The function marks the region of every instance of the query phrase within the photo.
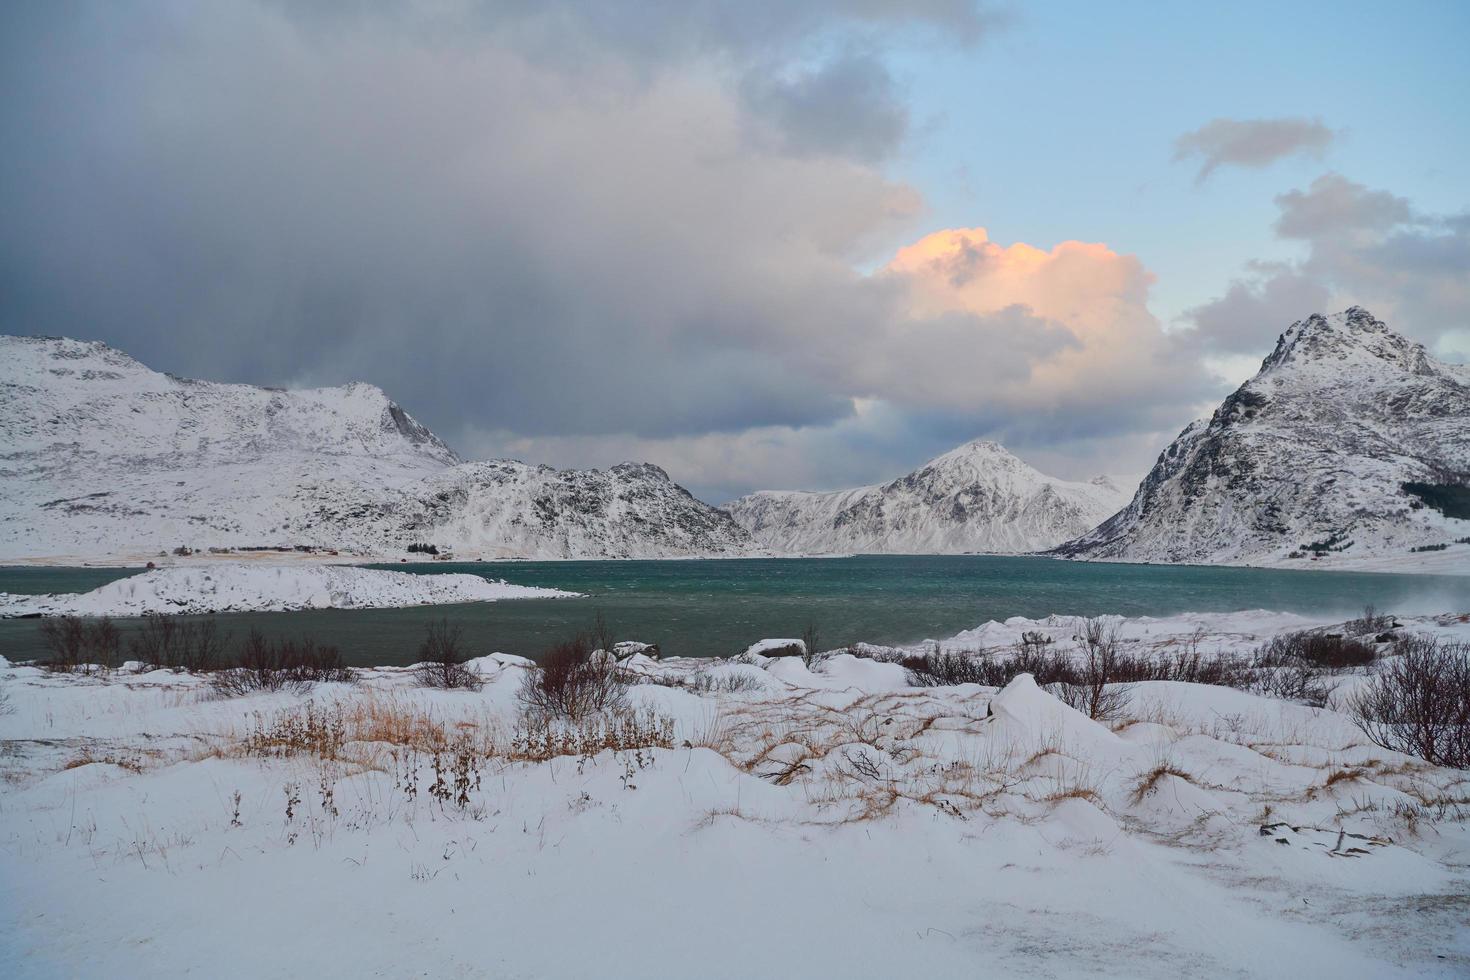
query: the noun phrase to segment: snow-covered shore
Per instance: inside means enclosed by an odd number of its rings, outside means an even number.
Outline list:
[[[486,683],[479,691],[421,689],[409,668],[360,670],[357,684],[217,699],[205,678],[165,672],[87,676],[0,665],[0,786],[0,974],[149,976],[434,975],[487,976],[1152,976],[1211,975],[1364,977],[1462,975],[1470,968],[1467,778],[1370,744],[1346,714],[1211,685],[1151,682],[1131,686],[1124,709],[1102,725],[1018,676],[1007,688],[910,686],[900,665],[839,653],[806,665],[799,656],[717,661],[632,659],[629,713],[572,727],[556,740],[518,714],[516,695],[529,662],[500,654],[472,662]],[[1238,650],[1303,622],[1269,614],[1114,621],[1130,650],[1167,650],[1192,637],[1205,652]],[[946,650],[999,648],[1038,630],[1065,644],[1078,623],[1058,618],[991,623],[944,642]],[[1466,616],[1403,619],[1403,630],[1470,639]]]
[[[233,562],[159,568],[106,584],[87,593],[29,596],[0,593],[0,618],[35,615],[138,616],[150,613],[198,614],[215,612],[282,611],[329,608],[356,609],[489,601],[508,599],[568,597],[574,593],[487,580],[476,575],[453,573],[425,575],[333,565],[279,564],[253,564]]]

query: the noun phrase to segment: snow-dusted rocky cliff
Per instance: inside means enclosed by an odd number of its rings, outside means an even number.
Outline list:
[[[486,556],[565,557],[641,557],[740,553],[752,547],[749,536],[723,513],[694,499],[656,467],[628,463],[603,471],[563,471],[513,462],[463,463],[441,440],[370,384],[292,391],[180,379],[154,371],[102,343],[46,338],[0,337],[0,558],[139,556],[181,546],[195,548],[311,545],[391,554],[418,540]]]
[[[743,496],[725,507],[760,543],[774,550],[800,554],[861,553],[901,553],[1026,552],[1047,548],[1092,528],[1126,501],[1126,493],[1103,477],[1086,484],[1048,478],[993,442],[973,441],[933,459],[914,472],[886,484],[832,492],[763,491]]]
[[[1203,563],[1307,562],[1316,554],[1333,563],[1431,556],[1438,570],[1455,571],[1455,556],[1470,569],[1470,532],[1470,368],[1441,363],[1361,308],[1330,316],[1315,315],[1290,326],[1256,375],[1225,400],[1210,419],[1193,423],[1164,451],[1128,506],[1096,529],[1056,549],[1059,554],[1084,558]]]

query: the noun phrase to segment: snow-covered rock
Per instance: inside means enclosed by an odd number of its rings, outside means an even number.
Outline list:
[[[463,463],[440,439],[370,384],[294,391],[186,380],[154,371],[100,342],[0,336],[0,558],[145,556],[176,548],[316,546],[377,554],[400,553],[410,542],[423,541],[486,557],[653,557],[742,553],[753,546],[747,533],[721,512],[693,498],[654,465],[628,463],[603,471],[562,471],[510,461]]]
[[[1315,315],[1290,326],[1256,375],[1225,400],[1210,419],[1193,423],[1164,451],[1128,506],[1097,528],[1056,549],[1069,557],[1139,561],[1210,563],[1308,562],[1315,553],[1334,563],[1366,558],[1415,558],[1414,547],[1448,545],[1436,558],[1436,571],[1470,571],[1470,544],[1454,542],[1470,535],[1470,520],[1453,517],[1412,491],[1414,483],[1465,488],[1470,481],[1470,369],[1438,361],[1361,308],[1330,316]]]
[[[575,593],[490,581],[472,574],[416,574],[331,565],[269,565],[244,562],[155,569],[110,583],[86,593],[31,596],[0,593],[0,618],[41,615],[138,616],[150,613],[189,614],[254,611],[288,611],[325,608],[379,608],[510,599],[570,597]]]
[[[1045,476],[992,441],[972,441],[930,461],[916,471],[886,484],[832,492],[760,491],[728,503],[725,508],[759,543],[778,551],[803,554],[868,553],[1015,553],[1045,549],[1093,528],[1125,502],[1126,494],[1103,476],[1089,482],[1068,482]]]

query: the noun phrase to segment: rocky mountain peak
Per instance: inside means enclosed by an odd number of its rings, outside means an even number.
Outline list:
[[[761,491],[728,503],[725,508],[761,543],[780,552],[813,554],[858,552],[898,553],[1024,552],[1049,546],[1090,527],[1121,505],[1126,496],[1109,483],[1076,483],[1048,478],[991,440],[973,440],[928,461],[914,471],[885,484],[829,492]]]
[[[1128,506],[1093,531],[1058,548],[1060,554],[1079,557],[1172,562],[1235,563],[1369,560],[1402,568],[1433,554],[1439,567],[1470,563],[1470,521],[1454,501],[1470,476],[1470,375],[1463,366],[1445,364],[1359,307],[1332,316],[1315,315],[1290,325],[1257,375],[1226,398],[1207,421],[1192,423],[1164,451]]]
[[[1355,306],[1340,313],[1329,315],[1315,314],[1292,324],[1279,338],[1275,348],[1262,363],[1261,375],[1325,366],[1330,371],[1338,371],[1348,366],[1382,370],[1386,368],[1417,374],[1433,371],[1432,362],[1422,346],[1395,332],[1364,308]]]

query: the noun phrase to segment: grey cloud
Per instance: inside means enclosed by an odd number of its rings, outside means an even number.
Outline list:
[[[1306,190],[1293,190],[1275,198],[1280,213],[1275,228],[1278,236],[1303,242],[1306,252],[1295,261],[1253,264],[1250,274],[1234,282],[1224,295],[1185,314],[1196,329],[1181,336],[1211,349],[1238,352],[1260,349],[1256,342],[1277,335],[1283,327],[1305,315],[1359,305],[1371,309],[1398,330],[1431,346],[1470,325],[1470,225],[1459,215],[1439,216],[1417,212],[1408,200],[1384,190],[1375,190],[1332,173],[1316,179]]]
[[[862,296],[848,258],[870,238],[888,237],[916,207],[918,195],[861,166],[829,166],[743,145],[739,103],[697,72],[650,80],[608,70],[593,85],[530,61],[495,35],[445,40],[398,30],[398,19],[356,21],[351,31],[299,30],[295,20],[240,4],[206,15],[185,4],[131,10],[102,4],[87,17],[43,20],[7,45],[9,85],[0,122],[6,146],[26,148],[4,159],[6,228],[0,235],[3,310],[9,330],[101,336],[161,367],[182,373],[260,382],[374,380],[450,436],[470,417],[524,432],[678,432],[828,421],[851,409],[847,394],[802,383],[803,360],[818,357],[830,324],[861,324],[891,313]]]
[[[1244,354],[1265,354],[1273,341],[1289,323],[1328,309],[1330,291],[1320,283],[1287,265],[1256,266],[1254,277],[1234,280],[1222,297],[1188,310],[1184,317],[1193,323],[1195,330],[1185,336],[1190,344],[1202,343],[1211,350]]]
[[[501,447],[529,458],[587,466],[619,446],[703,487],[730,487],[767,454],[766,432],[803,433],[796,445],[840,475],[844,446],[872,464],[907,447],[1007,431],[1038,441],[1086,426],[1151,424],[1140,400],[1177,416],[1180,393],[1141,381],[1160,366],[1147,355],[1057,391],[1030,384],[1035,363],[1075,345],[1068,329],[1017,307],[993,315],[914,317],[902,285],[853,271],[911,233],[921,199],[871,165],[901,138],[905,115],[874,36],[892,30],[983,32],[972,5],[863,2],[810,6],[722,4],[668,5],[666,26],[641,7],[628,17],[665,32],[649,40],[589,3],[444,7],[258,4],[163,3],[25,7],[0,38],[0,313],[7,331],[103,338],[156,367],[185,375],[272,384],[374,382],[467,453]],[[785,49],[778,86],[753,99],[739,82]],[[795,139],[804,122],[840,109],[847,124]],[[771,126],[780,139],[751,140],[752,120]]]
[[[785,78],[764,69],[753,69],[742,84],[742,95],[758,120],[774,128],[777,142],[788,151],[801,154],[826,153],[875,162],[895,151],[908,129],[909,116],[891,76],[879,58],[869,53],[848,51],[820,65]]]
[[[1326,174],[1314,180],[1307,190],[1292,190],[1275,198],[1280,213],[1275,226],[1276,233],[1283,238],[1312,240],[1335,234],[1354,232],[1380,232],[1409,221],[1413,216],[1408,201],[1385,191],[1375,191],[1336,174]]]
[[[1217,118],[1198,129],[1182,135],[1176,139],[1174,159],[1178,161],[1194,158],[1202,159],[1196,181],[1203,181],[1218,168],[1229,165],[1256,168],[1263,167],[1288,156],[1304,154],[1320,157],[1337,135],[1319,120],[1296,117],[1285,118],[1245,120]]]

